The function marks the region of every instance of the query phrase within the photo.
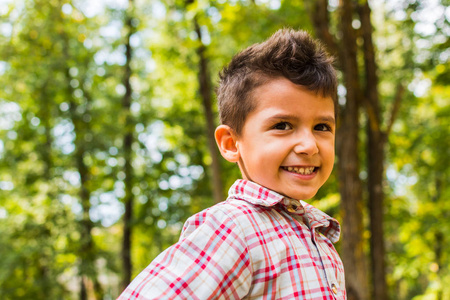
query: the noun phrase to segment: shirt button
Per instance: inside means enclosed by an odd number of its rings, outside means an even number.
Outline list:
[[[334,295],[337,295],[338,291],[338,290],[337,286],[333,283],[331,285],[331,289]]]
[[[287,208],[288,212],[292,213],[296,212],[297,208],[297,206],[295,205],[291,205],[287,206]]]
[[[291,213],[296,213],[298,208],[301,206],[300,202],[296,200],[292,199],[290,199],[288,203],[289,203],[286,207],[287,211]]]

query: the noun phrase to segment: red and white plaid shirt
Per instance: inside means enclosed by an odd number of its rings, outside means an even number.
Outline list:
[[[135,278],[118,299],[309,299],[346,299],[343,265],[332,243],[339,239],[340,227],[337,221],[314,207],[302,201],[290,199],[250,181],[238,180],[230,189],[228,199],[197,214],[188,219],[184,227],[179,241],[160,254],[150,265]]]

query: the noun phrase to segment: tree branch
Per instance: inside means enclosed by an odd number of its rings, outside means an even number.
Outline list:
[[[373,132],[377,132],[381,133],[381,113],[379,101],[378,84],[377,67],[375,55],[375,47],[372,38],[373,30],[370,18],[371,11],[367,1],[364,1],[358,8],[361,24],[361,31],[364,43],[363,44],[364,63],[366,83],[365,90],[365,97],[364,101],[369,120],[370,128]]]
[[[400,82],[397,86],[396,92],[390,115],[389,122],[386,129],[385,134],[387,138],[392,130],[393,125],[398,115],[398,114],[403,97],[405,90],[405,86],[401,83]]]
[[[220,155],[214,137],[214,129],[216,126],[214,120],[214,116],[212,106],[212,92],[211,79],[209,73],[208,66],[209,62],[206,53],[207,48],[202,42],[202,34],[199,22],[196,15],[193,20],[196,33],[197,33],[199,41],[199,45],[197,49],[197,53],[199,58],[198,79],[200,96],[202,100],[207,129],[207,136],[208,146],[212,160],[211,164],[213,197],[215,202],[218,203],[223,200],[223,187],[221,175],[220,159],[219,158]]]

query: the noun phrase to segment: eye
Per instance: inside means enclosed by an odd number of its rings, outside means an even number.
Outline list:
[[[288,122],[280,122],[273,126],[273,129],[280,130],[288,130],[292,129],[291,123],[290,125]]]
[[[314,128],[315,130],[320,131],[330,131],[331,133],[332,129],[331,126],[322,123],[317,125]]]

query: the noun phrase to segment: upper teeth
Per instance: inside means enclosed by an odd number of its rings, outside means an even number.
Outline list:
[[[314,172],[315,167],[287,167],[287,170],[291,172],[294,172],[299,174],[308,175]]]

